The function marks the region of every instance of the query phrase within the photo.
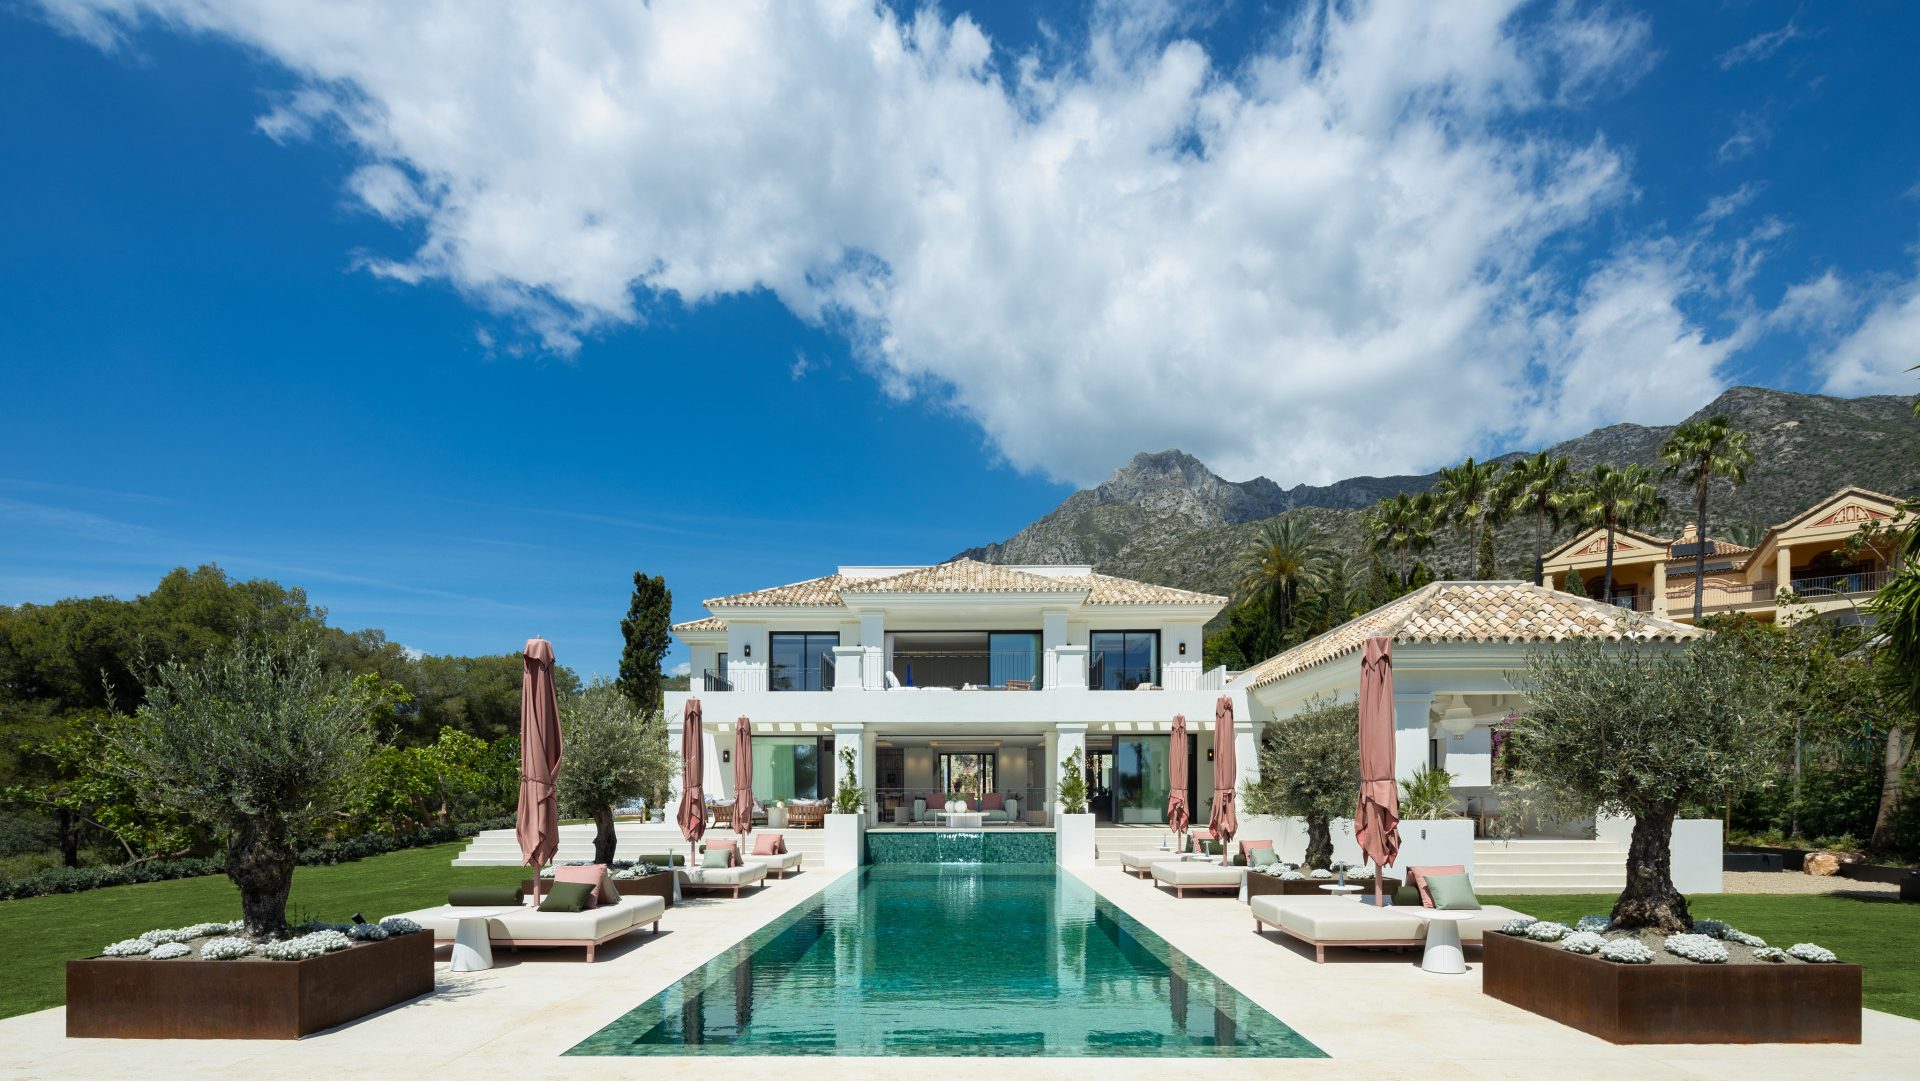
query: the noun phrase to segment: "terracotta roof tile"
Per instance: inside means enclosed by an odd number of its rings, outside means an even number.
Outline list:
[[[671,625],[670,630],[675,633],[692,632],[704,632],[724,630],[726,626],[725,621],[717,617],[710,616]]]
[[[710,599],[702,602],[708,607],[830,606],[838,606],[842,603],[838,592],[846,580],[836,573],[791,584]]]
[[[1047,576],[967,559],[959,559],[947,563],[912,570],[880,578],[849,580],[840,588],[843,593],[867,594],[884,593],[1053,593],[1082,591],[1088,587],[1084,578]]]
[[[1683,641],[1705,636],[1704,630],[1523,582],[1434,582],[1244,671],[1234,682],[1249,689],[1270,684],[1309,668],[1358,651],[1365,638],[1375,634],[1389,635],[1396,644],[1455,642],[1535,642],[1590,638],[1618,641]]]

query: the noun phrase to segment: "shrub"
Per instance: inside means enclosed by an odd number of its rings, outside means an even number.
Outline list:
[[[369,942],[382,941],[389,937],[389,931],[377,923],[361,923],[351,925],[346,932],[347,937],[354,941]]]
[[[1726,949],[1717,939],[1703,934],[1686,933],[1668,936],[1662,944],[1667,952],[1698,963],[1709,964],[1725,963],[1730,959]]]
[[[187,945],[177,942],[169,942],[156,947],[148,955],[150,959],[157,960],[173,959],[190,955],[193,951]]]
[[[1309,699],[1300,712],[1282,721],[1268,724],[1259,752],[1260,780],[1248,783],[1245,807],[1250,812],[1302,817],[1307,825],[1307,843],[1303,862],[1309,868],[1325,868],[1332,860],[1331,820],[1352,815],[1359,776],[1357,703],[1338,703],[1318,697]]]
[[[1598,956],[1604,960],[1626,964],[1651,964],[1655,958],[1654,951],[1635,938],[1624,938],[1610,941],[1599,949]]]
[[[1592,915],[1580,917],[1575,926],[1575,930],[1580,932],[1597,933],[1603,933],[1609,930],[1611,926],[1611,920],[1608,916]]]
[[[1837,955],[1832,951],[1811,943],[1799,943],[1787,948],[1786,953],[1790,956],[1808,963],[1833,963],[1838,961]]]
[[[1400,782],[1400,810],[1402,819],[1415,820],[1451,819],[1459,817],[1452,786],[1453,776],[1446,771],[1420,766],[1410,779]]]
[[[1546,942],[1558,941],[1572,933],[1572,929],[1563,924],[1550,921],[1537,921],[1528,925],[1522,932],[1525,936],[1535,941]]]
[[[1588,955],[1597,953],[1607,940],[1599,934],[1587,931],[1576,931],[1561,940],[1561,948],[1574,953]]]
[[[124,957],[141,956],[149,953],[154,949],[154,944],[141,938],[133,938],[118,941],[109,945],[102,950],[102,955],[106,957]]]
[[[1087,811],[1087,787],[1081,765],[1082,759],[1081,750],[1077,748],[1061,763],[1061,778],[1057,789],[1063,812],[1067,814],[1081,814]]]
[[[386,930],[389,935],[401,935],[415,933],[422,930],[422,926],[409,918],[401,916],[389,916],[379,921],[379,926]]]
[[[1512,936],[1524,936],[1528,927],[1539,921],[1529,917],[1518,917],[1509,920],[1498,929],[1501,933]]]
[[[220,937],[209,940],[201,946],[200,955],[203,960],[232,960],[247,956],[254,951],[254,944],[246,939],[235,937]]]

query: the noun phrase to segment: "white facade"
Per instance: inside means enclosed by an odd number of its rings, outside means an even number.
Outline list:
[[[1112,579],[1083,566],[994,567],[963,560],[934,567],[842,567],[818,580],[707,601],[713,616],[674,627],[691,652],[691,690],[667,695],[669,717],[681,717],[688,698],[699,698],[705,723],[704,787],[721,798],[733,790],[730,750],[736,718],[748,717],[757,738],[831,737],[835,754],[853,745],[871,822],[891,821],[892,808],[936,787],[939,754],[992,752],[996,790],[1022,793],[1021,818],[1036,825],[1053,822],[1061,761],[1075,750],[1098,752],[1130,737],[1165,736],[1180,713],[1198,740],[1199,783],[1194,805],[1210,797],[1208,759],[1217,700],[1224,694],[1233,702],[1242,775],[1257,769],[1258,724],[1249,719],[1244,695],[1227,688],[1224,670],[1201,670],[1203,625],[1225,606],[1225,598]]]

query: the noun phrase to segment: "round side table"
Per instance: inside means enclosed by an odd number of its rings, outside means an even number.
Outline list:
[[[1461,974],[1468,971],[1459,934],[1458,922],[1480,916],[1479,910],[1448,910],[1409,906],[1407,912],[1426,921],[1428,925],[1421,967],[1426,972],[1444,974]]]

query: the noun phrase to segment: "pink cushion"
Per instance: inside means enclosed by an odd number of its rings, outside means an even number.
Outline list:
[[[1004,796],[999,793],[989,793],[982,798],[981,809],[987,811],[1004,809]]]
[[[1430,908],[1435,907],[1428,890],[1427,877],[1432,876],[1463,874],[1467,871],[1462,865],[1435,865],[1431,866],[1415,866],[1408,869],[1408,876],[1420,892],[1423,907]]]
[[[592,887],[586,907],[591,908],[596,907],[601,903],[602,893],[602,880],[606,873],[606,866],[597,864],[582,866],[562,866],[556,868],[553,881],[586,884]]]
[[[930,793],[925,797],[929,807],[944,807],[948,799],[945,793]]]
[[[753,854],[758,856],[773,855],[778,854],[778,847],[783,838],[780,834],[762,832],[754,835],[754,843]]]
[[[1240,842],[1240,850],[1242,857],[1250,858],[1251,851],[1258,849],[1272,849],[1274,843],[1270,840],[1246,840]]]
[[[741,862],[735,841],[711,841],[706,846],[709,851],[724,851],[728,853],[728,866],[735,866]]]

